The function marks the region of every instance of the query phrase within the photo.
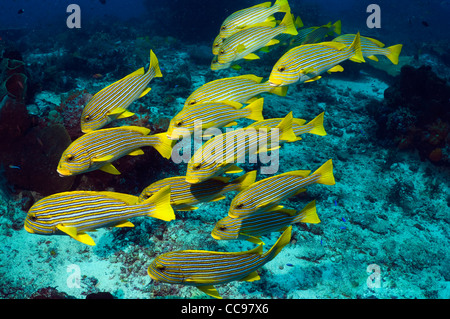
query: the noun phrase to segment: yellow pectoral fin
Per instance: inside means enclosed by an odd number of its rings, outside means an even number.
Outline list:
[[[124,112],[120,114],[117,118],[117,119],[121,119],[130,117],[134,115],[135,115],[135,113],[128,111],[124,111]]]
[[[197,286],[198,289],[210,296],[218,299],[222,299],[222,298],[219,294],[214,286],[210,285],[208,286]]]
[[[105,155],[107,156],[99,157],[95,157],[91,159],[92,162],[97,163],[102,162],[106,162],[112,159],[114,157],[111,155]]]
[[[87,234],[82,232],[83,233],[78,233],[78,232],[76,227],[64,226],[61,224],[57,224],[56,228],[65,233],[74,239],[80,242],[91,246],[95,246],[95,243],[91,237]]]
[[[265,245],[265,243],[259,238],[254,236],[248,235],[244,233],[242,233],[239,235],[246,237],[245,239],[248,241],[258,245]]]
[[[233,164],[228,168],[226,169],[225,173],[240,173],[244,170],[243,169],[234,164]]]
[[[272,39],[265,45],[268,46],[275,45],[279,43],[280,43],[280,41],[276,39]]]
[[[115,175],[120,175],[120,172],[111,164],[109,163],[104,165],[99,169],[107,173]]]
[[[250,282],[260,280],[260,278],[259,274],[255,271],[254,271],[239,281],[246,281]]]
[[[146,94],[150,92],[151,88],[147,88],[140,94],[139,98],[141,98],[146,95]]]

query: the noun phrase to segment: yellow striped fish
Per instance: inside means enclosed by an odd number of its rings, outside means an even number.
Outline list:
[[[324,116],[324,111],[315,118],[306,124],[304,119],[293,118],[292,123],[292,128],[299,141],[301,139],[300,135],[307,133],[321,136],[325,136],[327,134],[324,128],[323,124]],[[264,119],[266,120],[256,122],[248,126],[249,127],[259,128],[264,127],[275,127],[280,124],[283,118],[273,118],[271,119]]]
[[[276,138],[280,141],[291,142],[298,141],[292,129],[292,113],[291,111],[276,128],[269,128],[265,127],[260,129],[250,128],[244,128],[224,133],[216,136],[212,138],[205,143],[197,150],[187,164],[186,181],[193,184],[201,182],[224,173],[238,173],[243,171],[233,163],[244,162],[247,155],[252,155],[271,150],[272,137]],[[274,146],[274,150],[280,146]]]
[[[149,69],[145,73],[143,67],[96,93],[87,104],[84,109],[81,116],[81,128],[82,132],[87,133],[100,128],[117,119],[129,117],[134,115],[134,113],[127,111],[127,107],[135,100],[147,94],[151,89],[147,87],[150,81],[155,77],[162,77],[157,58],[153,51],[150,51],[150,62]]]
[[[148,275],[154,280],[172,284],[180,284],[193,286],[212,297],[222,299],[214,285],[219,285],[228,283],[234,281],[255,281],[261,279],[256,270],[275,258],[285,246],[289,243],[291,238],[292,226],[289,226],[283,233],[272,247],[264,254],[262,245],[248,251],[238,252],[223,252],[196,250],[186,250],[169,252],[158,256],[154,259],[148,268]]]
[[[330,21],[327,25],[325,25],[318,27],[311,27],[299,30],[298,35],[295,36],[290,42],[291,45],[296,46],[307,44],[311,44],[316,43],[320,41],[327,36],[333,36],[335,33],[339,35],[341,34],[341,21],[339,20],[332,25]],[[349,44],[351,44],[355,36],[354,34]]]
[[[266,2],[247,8],[237,11],[227,17],[221,25],[220,30],[218,37],[223,38],[221,39],[227,38],[246,27],[265,22],[266,21],[275,21],[273,16],[275,13],[282,12],[286,13],[290,12],[290,8],[287,0],[276,0],[272,7],[270,2]]]
[[[343,68],[338,64],[350,58],[356,62],[365,62],[362,53],[359,32],[349,48],[344,44],[336,42],[323,42],[315,44],[310,44],[298,46],[291,49],[282,56],[275,64],[270,74],[269,81],[272,86],[283,86],[299,82],[299,83],[315,81],[321,78],[320,74],[327,72],[342,72]]]
[[[398,65],[398,59],[402,49],[402,44],[395,45],[385,48],[383,43],[375,39],[367,37],[361,36],[361,48],[363,56],[375,61],[379,61],[376,55],[382,55],[387,57],[393,64]],[[345,34],[340,36],[333,39],[333,41],[343,43],[348,46],[352,44],[352,39],[356,36],[353,34]]]
[[[57,171],[61,176],[70,176],[92,171],[99,169],[108,173],[115,174],[120,174],[117,170],[111,163],[121,157],[128,155],[143,155],[141,147],[152,146],[165,158],[170,159],[172,150],[172,141],[168,140],[165,133],[161,133],[153,135],[147,135],[151,132],[147,128],[135,126],[122,126],[113,128],[97,130],[83,135],[71,143],[63,153],[58,164]]]
[[[281,96],[285,96],[287,92],[287,88],[274,88],[267,82],[261,83],[263,78],[252,74],[245,75],[218,79],[206,83],[194,91],[186,100],[183,107],[189,107],[198,103],[201,103],[213,101],[232,101],[242,103],[250,103],[255,96],[264,93],[272,93]]]
[[[256,121],[260,121],[264,120],[262,113],[264,100],[265,99],[261,98],[243,108],[241,103],[230,101],[207,102],[197,104],[181,111],[171,119],[167,133],[167,137],[173,140],[177,140],[182,136],[192,134],[195,129],[199,129],[204,130],[208,128],[214,127],[218,128],[231,126],[239,124],[235,120],[245,118]]]
[[[256,176],[256,171],[251,171],[230,182],[228,177],[215,177],[198,184],[191,184],[186,182],[185,176],[170,177],[153,183],[144,189],[139,196],[139,201],[142,202],[150,198],[163,187],[170,186],[171,188],[171,204],[174,210],[183,211],[188,211],[198,209],[195,205],[206,202],[217,201],[225,199],[224,194],[231,191],[236,191],[240,192],[255,182]]]
[[[141,203],[137,203],[137,197],[126,194],[110,192],[77,191],[54,194],[40,200],[31,207],[26,217],[24,227],[27,232],[36,234],[49,235],[68,235],[78,241],[88,245],[95,245],[94,241],[86,232],[106,227],[135,227],[128,219],[142,216],[146,216],[168,221],[175,219],[174,212],[170,204],[170,185],[161,190],[149,199]]]
[[[287,13],[278,27],[270,26],[261,26],[249,27],[242,30],[225,39],[221,46],[218,54],[217,61],[220,64],[227,64],[242,59],[252,60],[260,58],[253,52],[261,48],[279,43],[279,40],[273,38],[283,33],[293,35],[297,35],[297,31],[291,13]]]
[[[303,209],[299,211],[291,209],[282,209],[274,211],[254,213],[244,218],[232,218],[227,216],[217,222],[211,234],[214,239],[221,240],[237,240],[244,239],[257,244],[264,244],[260,238],[260,237],[274,232],[283,231],[292,224],[299,223],[320,223],[320,220],[317,214],[315,200],[306,205]]]
[[[314,184],[335,185],[332,162],[331,158],[313,173],[307,170],[292,171],[263,179],[251,185],[246,189],[237,194],[232,200],[228,214],[231,218],[239,218],[248,216],[254,213],[279,209],[278,204],[282,201],[304,191],[304,187]]]

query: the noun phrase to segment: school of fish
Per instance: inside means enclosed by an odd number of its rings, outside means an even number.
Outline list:
[[[288,95],[288,85],[317,81],[327,73],[344,71],[340,63],[347,60],[363,64],[366,58],[378,61],[378,56],[384,56],[397,65],[402,44],[386,47],[378,40],[355,34],[341,34],[341,21],[304,28],[300,17],[294,18],[287,0],[277,0],[273,3],[266,2],[234,12],[224,20],[212,45],[211,70],[242,69],[236,62],[243,59],[250,60],[264,59],[264,54],[275,46],[285,47],[286,51],[275,64],[266,78],[250,74],[218,79],[204,84],[187,97],[182,110],[171,119],[167,132],[151,135],[148,128],[136,126],[103,127],[115,121],[133,116],[127,109],[133,102],[149,93],[151,80],[163,76],[155,53],[151,50],[148,70],[141,68],[97,92],[84,108],[80,121],[80,128],[84,135],[72,142],[62,154],[56,170],[63,177],[99,170],[111,174],[121,174],[111,163],[126,155],[137,156],[143,154],[142,148],[150,146],[156,149],[163,158],[170,159],[175,145],[180,139],[189,138],[195,130],[219,129],[238,125],[238,121],[244,118],[254,122],[246,127],[225,132],[212,137],[197,150],[187,165],[185,175],[166,178],[152,183],[137,195],[103,191],[72,191],[54,194],[41,199],[30,208],[24,223],[25,230],[31,234],[68,236],[86,245],[96,245],[88,232],[107,227],[134,227],[130,219],[145,216],[169,222],[176,219],[175,211],[188,211],[197,209],[199,204],[223,200],[229,192],[236,192],[226,216],[219,220],[211,231],[211,236],[217,240],[247,240],[259,246],[248,251],[226,252],[199,250],[170,251],[157,256],[148,267],[148,275],[154,280],[170,284],[190,285],[215,298],[222,298],[215,286],[235,281],[253,281],[261,279],[257,270],[275,258],[290,241],[294,223],[320,223],[315,199],[300,210],[283,207],[284,202],[316,184],[335,185],[332,158],[313,171],[307,170],[295,170],[257,180],[256,169],[233,179],[222,174],[237,174],[244,171],[235,163],[241,163],[246,157],[280,149],[284,143],[296,143],[307,133],[325,137],[324,112],[309,121],[297,118],[290,112],[281,118],[263,119],[264,98],[260,94],[275,94],[282,97]],[[277,241],[265,253],[263,237],[274,232],[282,232]],[[331,36],[333,40],[321,41]],[[274,15],[282,15],[278,21]]]

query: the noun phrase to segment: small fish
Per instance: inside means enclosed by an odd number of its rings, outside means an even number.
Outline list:
[[[281,96],[285,96],[287,93],[287,88],[275,88],[270,86],[269,82],[260,83],[263,78],[252,74],[247,74],[239,76],[218,79],[206,83],[194,91],[185,101],[184,106],[186,108],[199,103],[214,101],[232,101],[240,103],[251,103],[257,95],[264,93],[272,93]]]
[[[368,58],[375,61],[378,61],[377,55],[382,55],[388,58],[393,64],[397,65],[398,61],[402,48],[402,44],[395,45],[385,48],[383,43],[375,39],[367,37],[361,36],[360,39],[361,43],[361,47],[362,53],[364,58]],[[340,36],[333,39],[332,41],[343,43],[348,46],[351,44],[355,36],[354,34],[345,34]],[[349,59],[352,60],[352,58]]]
[[[197,209],[195,205],[201,203],[221,200],[225,198],[224,194],[231,191],[241,191],[245,189],[250,185],[255,182],[256,176],[256,171],[251,171],[230,182],[228,177],[215,177],[198,184],[191,184],[187,182],[185,176],[170,177],[153,183],[144,189],[139,196],[139,201],[141,202],[146,200],[162,188],[169,185],[171,188],[171,204],[174,210],[183,211],[189,211]]]
[[[270,2],[266,2],[247,8],[237,11],[227,17],[223,22],[220,28],[219,37],[223,39],[227,38],[246,27],[251,26],[268,21],[273,21],[275,20],[273,16],[276,13],[280,12],[289,13],[291,10],[289,4],[287,0],[276,0],[272,7]]]
[[[316,135],[323,136],[327,135],[323,125],[324,115],[324,111],[315,118],[309,122],[310,123],[305,124],[306,120],[295,118],[293,118],[292,123],[292,128],[299,141],[301,139],[300,135],[307,133]],[[259,128],[264,127],[276,127],[284,119],[280,118],[273,118],[271,119],[264,119],[266,120],[256,122],[248,126],[249,127]]]
[[[221,299],[220,295],[214,286],[228,283],[234,281],[255,281],[261,279],[256,270],[275,258],[285,246],[289,243],[291,238],[292,226],[290,226],[283,233],[276,242],[267,252],[263,253],[263,244],[251,250],[240,252],[225,252],[194,250],[184,250],[165,253],[156,257],[152,262],[148,268],[148,275],[154,280],[172,284],[180,284],[194,286],[203,292],[215,298]]]
[[[142,203],[137,203],[137,196],[113,192],[78,191],[57,193],[44,198],[35,203],[30,209],[25,220],[24,228],[28,233],[47,235],[68,235],[74,239],[85,244],[93,246],[95,242],[86,232],[106,227],[135,227],[128,219],[141,216],[148,216],[166,221],[175,220],[174,212],[170,204],[170,186],[167,186]]]
[[[19,9],[17,13],[20,14],[22,14],[26,11],[23,9]]]
[[[14,165],[9,165],[9,168],[15,169],[19,169],[20,171],[21,167],[20,166]]]
[[[321,78],[321,74],[325,72],[342,72],[343,68],[338,64],[350,58],[355,62],[365,62],[362,54],[359,34],[358,32],[352,44],[348,47],[342,43],[336,42],[323,42],[315,44],[310,44],[298,46],[291,49],[282,56],[276,63],[273,68],[269,77],[269,81],[272,86],[283,86],[295,83],[299,83],[315,81]]]
[[[274,45],[280,42],[275,37],[283,33],[292,35],[296,35],[297,31],[291,13],[286,13],[280,25],[275,27],[275,22],[270,23],[266,26],[259,26],[249,27],[242,30],[225,39],[220,47],[217,59],[218,64],[227,64],[242,59],[250,60],[259,59],[259,57],[254,52],[259,49],[268,46]]]
[[[92,171],[99,169],[106,172],[117,175],[121,173],[110,163],[121,157],[128,155],[142,155],[143,151],[139,148],[146,146],[152,146],[165,158],[170,158],[172,150],[172,141],[168,140],[165,133],[149,135],[150,130],[144,127],[132,126],[123,126],[113,128],[97,130],[83,135],[71,143],[63,153],[56,169],[61,176],[70,176]]]
[[[87,133],[102,127],[114,120],[133,116],[135,114],[126,109],[133,101],[146,95],[152,89],[147,86],[154,77],[162,77],[158,61],[155,55],[151,49],[150,54],[150,63],[149,68],[146,73],[143,67],[108,86],[95,94],[82,111],[81,120],[81,129],[83,133]]]
[[[251,185],[246,189],[235,196],[232,201],[227,215],[232,218],[242,218],[258,212],[277,210],[284,207],[277,205],[282,201],[303,192],[307,186],[314,184],[335,185],[335,180],[333,174],[333,166],[331,159],[326,162],[313,173],[308,170],[291,171],[263,179]]]
[[[427,21],[423,21],[421,22],[423,26],[428,27],[429,27],[429,23]]]
[[[243,118],[245,118],[256,121],[260,121],[264,120],[263,115],[262,115],[264,99],[260,98],[243,108],[241,103],[230,101],[208,102],[196,104],[195,105],[183,110],[174,116],[170,122],[167,132],[167,137],[173,140],[177,140],[182,136],[192,134],[196,128],[203,130],[213,127],[219,128],[237,125],[236,120]]]
[[[217,240],[235,240],[244,239],[257,244],[264,244],[259,237],[278,231],[283,231],[292,224],[299,223],[321,223],[317,213],[315,199],[299,211],[291,209],[281,209],[273,211],[254,213],[243,218],[233,218],[226,216],[217,222],[211,234],[212,237]]]
[[[262,129],[248,128],[244,128],[228,132],[215,136],[202,145],[194,154],[188,163],[186,175],[186,181],[193,184],[202,182],[212,177],[217,176],[223,173],[238,173],[243,170],[233,163],[239,163],[245,160],[246,156],[256,154],[263,151],[268,151],[272,150],[270,147],[273,130],[277,134],[279,141],[292,142],[298,141],[292,129],[292,112],[290,112],[276,128],[266,128]],[[279,145],[273,148],[279,148]]]
[[[341,21],[339,20],[332,25],[330,21],[327,25],[325,25],[318,27],[311,27],[299,30],[298,34],[290,41],[290,44],[296,46],[316,43],[320,41],[327,36],[332,36],[335,34],[341,34]]]
[[[93,74],[92,77],[95,79],[99,79],[103,77],[103,75],[98,73],[97,74]]]

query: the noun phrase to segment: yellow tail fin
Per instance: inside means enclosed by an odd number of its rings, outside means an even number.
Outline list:
[[[250,114],[245,117],[247,118],[256,121],[260,121],[264,120],[264,118],[262,114],[264,101],[264,98],[261,98],[254,101],[243,109],[244,110],[250,111]]]
[[[291,112],[286,115],[286,116],[280,123],[277,127],[279,130],[279,139],[280,141],[293,142],[298,140],[298,139],[294,132],[292,128],[292,119],[293,121],[292,110]]]
[[[333,173],[333,168],[332,159],[331,159],[326,162],[313,173],[314,174],[318,174],[321,176],[320,177],[317,181],[317,183],[327,185],[335,185],[335,181]]]
[[[277,256],[280,252],[290,241],[291,240],[292,226],[289,226],[282,234],[277,241],[272,247],[266,254],[267,258],[268,256],[268,261],[272,260],[273,258]]]
[[[150,61],[149,70],[146,72],[150,72],[150,70],[154,69],[155,73],[154,77],[161,77],[163,76],[160,69],[158,60],[156,56],[152,50],[150,50]]]
[[[152,145],[164,158],[168,159],[172,158],[171,157],[173,146],[176,142],[175,140],[171,140],[167,138],[167,132],[162,132],[164,133],[160,133],[148,136],[153,138],[156,137],[159,139],[157,142],[152,143]]]
[[[276,0],[274,4],[274,6],[278,6],[279,8],[277,12],[282,12],[289,13],[291,10],[289,5],[288,0]]]
[[[351,58],[352,61],[360,63],[365,62],[362,52],[359,31],[356,35],[354,40],[349,48],[350,52],[353,52],[354,54]]]
[[[323,125],[324,116],[324,112],[323,112],[317,116],[317,117],[310,121],[307,125],[311,125],[312,127],[309,133],[321,136],[323,136],[327,135]]]
[[[398,63],[399,56],[401,52],[402,48],[402,44],[399,44],[391,46],[387,48],[386,48],[388,53],[387,54],[386,56],[393,64],[397,65]]]
[[[295,25],[294,21],[291,14],[289,12],[287,13],[286,13],[282,21],[281,22],[279,27],[283,27],[285,28],[283,32],[281,33],[293,35],[298,35],[297,29]]]
[[[317,214],[316,206],[316,202],[314,199],[313,201],[306,205],[298,214],[294,219],[294,223],[302,222],[305,223],[319,223],[321,222]]]
[[[147,205],[151,207],[148,213],[148,216],[166,221],[170,221],[175,219],[174,211],[170,203],[170,186],[165,186],[155,193],[149,198],[141,203],[141,205]]]
[[[333,30],[335,33],[340,35],[341,33],[341,20],[336,21],[333,25],[332,24]]]

